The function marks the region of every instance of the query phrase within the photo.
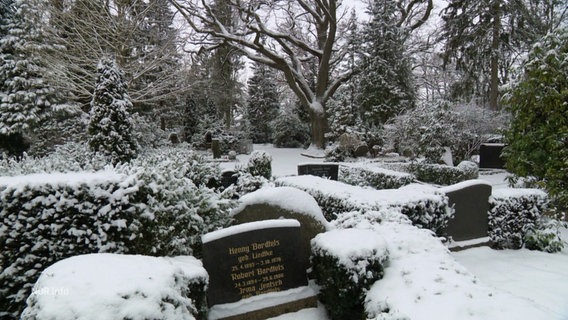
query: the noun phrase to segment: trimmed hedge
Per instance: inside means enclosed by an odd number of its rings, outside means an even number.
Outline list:
[[[447,196],[435,188],[417,185],[406,186],[399,189],[377,190],[353,186],[343,183],[308,175],[277,178],[275,182],[276,186],[285,186],[294,187],[305,191],[315,198],[328,221],[335,220],[339,214],[352,211],[382,211],[386,209],[397,211],[406,215],[414,225],[440,233],[446,227],[449,220],[453,215],[453,210],[449,206]]]
[[[369,186],[378,189],[395,189],[413,183],[416,178],[412,174],[399,172],[378,167],[359,165],[355,163],[341,163],[340,168],[339,181],[352,185],[361,186]]]
[[[0,245],[3,249],[0,255],[0,318],[17,318],[32,287],[42,270],[59,260],[76,255],[102,252],[153,255],[199,255],[200,235],[229,224],[229,211],[233,205],[228,198],[229,194],[218,194],[204,187],[199,187],[177,170],[170,160],[143,167],[128,165],[112,170],[94,173],[42,174],[14,177],[4,177],[0,179]]]
[[[452,185],[464,181],[478,178],[478,171],[473,168],[474,163],[465,161],[455,167],[444,165],[419,162],[407,163],[399,163],[381,164],[388,169],[406,172],[414,175],[417,180],[427,183],[430,183],[440,185]]]
[[[505,249],[518,249],[522,247],[526,241],[526,237],[529,232],[538,228],[538,222],[549,203],[549,199],[546,193],[540,190],[534,189],[495,189],[489,200],[490,204],[489,219],[489,235],[491,240],[496,248]]]
[[[376,233],[370,230],[348,229],[334,230],[317,235],[312,241],[312,254],[311,258],[312,268],[311,275],[320,287],[319,297],[333,320],[366,319],[364,305],[366,293],[374,282],[383,278],[385,265],[388,260],[388,252],[385,241]]]

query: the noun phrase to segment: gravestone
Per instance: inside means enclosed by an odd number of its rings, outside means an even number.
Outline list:
[[[505,169],[505,161],[501,156],[505,145],[500,143],[487,143],[485,144],[481,144],[480,149],[480,157],[479,162],[480,160],[479,166],[480,168]]]
[[[221,156],[220,145],[220,141],[217,139],[212,139],[211,142],[211,147],[214,159],[219,159]]]
[[[488,224],[489,198],[493,189],[490,184],[482,180],[469,180],[457,184],[442,188],[441,191],[445,193],[449,199],[449,205],[455,208],[454,218],[449,221],[445,232],[452,237],[454,241],[463,241],[488,237]]]
[[[264,319],[286,313],[317,306],[317,299],[315,295],[303,295],[299,297],[288,293],[289,290],[306,287],[307,283],[306,269],[309,262],[296,253],[303,250],[300,238],[300,224],[297,220],[287,219],[260,221],[242,224],[209,233],[202,237],[203,245],[203,264],[209,275],[209,285],[207,293],[208,303],[211,307],[209,319]],[[281,292],[283,295],[279,300],[278,304],[244,313],[238,308],[232,306],[244,299],[255,297],[255,301],[260,301],[264,296],[268,299]],[[225,311],[236,310],[237,314],[231,314]],[[263,306],[262,302],[255,305]]]
[[[227,188],[231,186],[236,184],[238,180],[238,175],[235,171],[231,170],[226,170],[222,172],[221,177],[221,183],[222,187],[226,189]]]
[[[335,163],[305,163],[297,165],[298,175],[311,175],[315,176],[328,178],[332,180],[338,180],[339,165]]]

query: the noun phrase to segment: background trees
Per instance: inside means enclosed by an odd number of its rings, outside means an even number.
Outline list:
[[[273,132],[271,122],[278,116],[280,104],[280,99],[277,84],[277,80],[272,69],[264,65],[256,65],[252,76],[248,81],[248,100],[246,112],[246,116],[249,122],[251,137],[254,143],[267,143],[272,142],[272,134]]]

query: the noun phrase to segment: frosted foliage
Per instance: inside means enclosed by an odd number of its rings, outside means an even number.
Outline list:
[[[0,38],[0,83],[0,134],[5,135],[24,132],[43,120],[54,103],[55,92],[46,82],[43,77],[47,72],[41,62],[38,52],[42,48],[39,44],[41,40],[38,33],[33,24],[35,14],[33,5],[25,1],[13,1],[11,10],[7,10],[2,13],[2,21],[0,22],[1,34],[6,34]]]
[[[90,120],[88,128],[89,137],[89,144],[92,150],[105,154],[111,157],[113,163],[124,161],[128,161],[136,156],[137,152],[137,146],[132,133],[133,129],[131,117],[129,113],[132,108],[132,103],[128,95],[123,73],[118,67],[114,61],[107,59],[102,59],[97,67],[98,75],[95,90],[91,104]]]

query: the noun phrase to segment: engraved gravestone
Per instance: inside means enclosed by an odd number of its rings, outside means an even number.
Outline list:
[[[309,163],[305,164],[299,164],[297,168],[298,170],[298,175],[311,175],[315,176],[328,178],[332,180],[338,180],[339,165],[334,163]]]
[[[209,286],[207,294],[208,302],[210,306],[233,303],[251,297],[300,287],[307,286],[306,270],[308,266],[307,258],[297,253],[303,251],[300,235],[300,224],[297,220],[289,219],[278,219],[245,223],[209,233],[202,237],[203,245],[203,264],[209,275]]]

